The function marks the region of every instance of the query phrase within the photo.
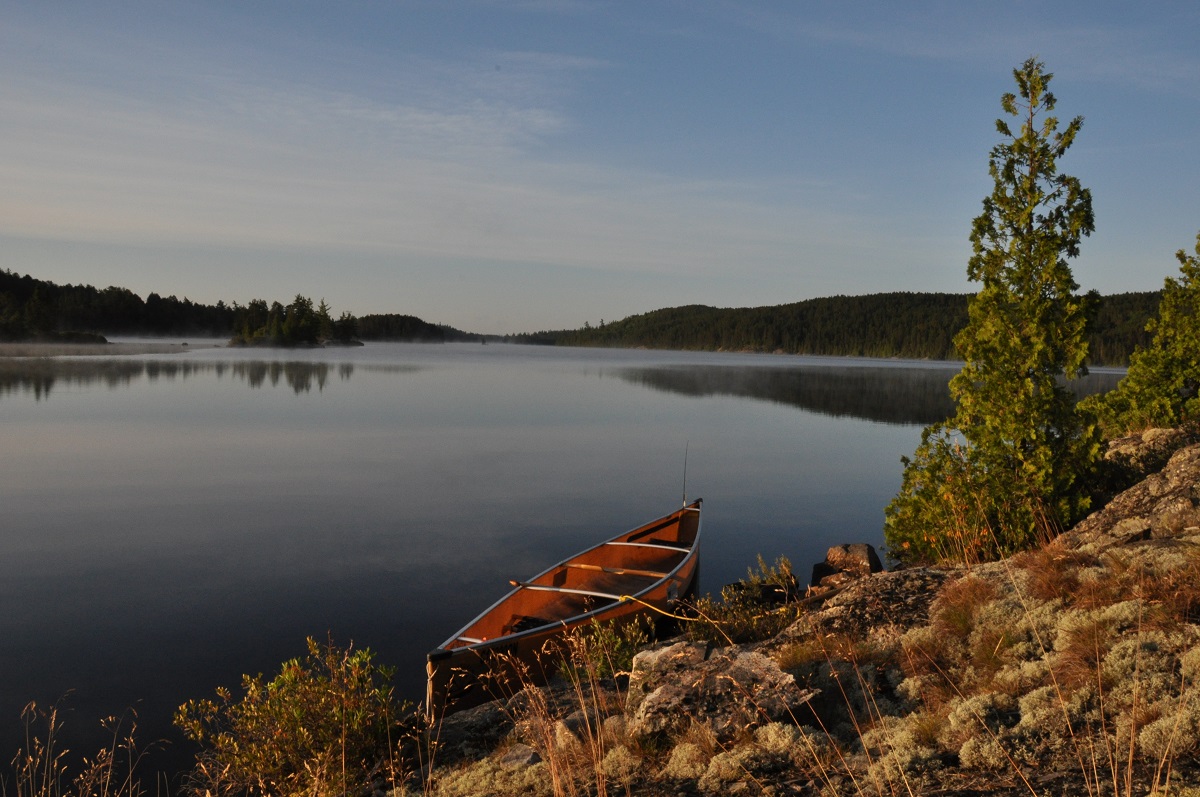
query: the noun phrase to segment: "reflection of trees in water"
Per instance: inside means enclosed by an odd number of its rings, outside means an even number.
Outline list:
[[[203,374],[212,374],[220,378],[229,375],[246,382],[251,388],[276,387],[282,383],[298,394],[309,392],[314,388],[323,392],[334,370],[341,381],[349,381],[356,368],[398,373],[419,370],[415,367],[391,367],[357,366],[352,363],[331,364],[320,362],[288,361],[224,361],[212,363],[184,361],[97,359],[75,360],[40,358],[22,359],[0,359],[0,397],[19,392],[32,393],[37,400],[48,398],[53,389],[70,389],[100,384],[112,389],[126,387],[143,378],[150,382],[180,380]]]
[[[617,373],[626,381],[656,390],[691,396],[735,396],[775,402],[834,417],[853,417],[882,423],[928,425],[949,418],[955,410],[948,389],[949,381],[957,371],[952,368],[912,367],[876,367],[852,365],[848,366],[774,367],[727,366],[686,366],[622,369]],[[1080,396],[1112,389],[1122,374],[1092,374],[1072,386]]]
[[[268,382],[275,388],[282,380],[297,394],[309,392],[315,384],[319,392],[324,390],[328,377],[329,365],[325,363],[262,361],[233,363],[232,374],[236,377],[243,379],[253,388],[261,388]]]
[[[76,360],[58,360],[43,358],[0,359],[0,397],[13,393],[22,392],[33,393],[37,400],[48,397],[53,388],[75,388],[100,383],[112,389],[128,386],[134,379],[140,379],[146,372],[146,363],[115,360],[92,361]]]
[[[616,373],[627,382],[657,390],[692,396],[734,396],[775,402],[837,417],[850,417],[895,424],[932,424],[954,413],[947,386],[956,369],[929,367],[878,367],[853,365],[798,367],[713,366],[678,366],[619,369]],[[334,371],[340,381],[348,381],[357,370],[393,375],[423,370],[421,366],[260,360],[204,362],[167,360],[0,358],[0,397],[17,392],[32,393],[38,401],[49,396],[53,389],[69,389],[101,384],[111,389],[126,387],[143,378],[151,382],[186,379],[203,374],[235,377],[253,388],[287,386],[296,394],[325,390]],[[1113,388],[1122,373],[1093,374],[1075,386],[1080,396]]]

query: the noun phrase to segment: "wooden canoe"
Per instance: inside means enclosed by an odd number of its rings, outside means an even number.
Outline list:
[[[623,623],[659,611],[669,612],[681,597],[689,593],[697,573],[702,501],[698,499],[675,512],[614,537],[565,560],[527,580],[513,583],[515,588],[427,655],[427,712],[431,721],[451,712],[513,694],[524,681],[545,682],[558,668],[554,642],[570,631],[597,621]]]

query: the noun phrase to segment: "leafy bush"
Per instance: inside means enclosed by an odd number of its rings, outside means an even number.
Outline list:
[[[709,595],[696,599],[690,608],[697,617],[688,625],[687,632],[690,639],[717,644],[734,644],[771,638],[797,619],[801,610],[796,604],[786,602],[795,597],[797,586],[790,562],[786,557],[779,557],[774,566],[768,565],[760,554],[757,570],[750,568],[746,578],[722,588],[720,602]]]
[[[625,624],[611,623],[602,623],[596,620],[581,630],[568,635],[565,641],[565,655],[562,662],[562,674],[572,683],[585,675],[601,680],[630,672],[634,655],[652,641],[653,631],[652,624],[649,620],[639,619]]]
[[[202,747],[189,786],[198,795],[276,795],[281,794],[338,795],[360,790],[385,777],[394,782],[401,770],[396,743],[416,728],[417,717],[408,706],[396,706],[390,685],[392,670],[375,664],[371,650],[340,649],[331,642],[321,645],[309,637],[307,657],[284,662],[277,677],[266,683],[261,675],[243,677],[241,699],[235,699],[229,688],[218,688],[215,699],[192,700],[180,707],[174,723]]]

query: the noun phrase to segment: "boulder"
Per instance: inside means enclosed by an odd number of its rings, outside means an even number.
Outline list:
[[[708,725],[720,743],[729,743],[749,728],[776,721],[794,722],[799,721],[798,710],[818,692],[799,688],[792,676],[782,671],[772,659],[760,653],[735,647],[723,649],[710,655],[706,646],[687,642],[678,642],[663,648],[639,653],[634,659],[626,706],[627,731],[635,737],[644,740],[685,730],[693,720]]]
[[[883,565],[873,546],[865,543],[858,543],[835,546],[828,549],[825,560],[814,565],[810,588],[824,589],[842,586],[852,580],[874,573],[883,571]]]
[[[477,760],[496,748],[513,727],[512,716],[502,703],[493,702],[444,716],[438,722],[432,732],[438,764],[445,765],[464,760]]]
[[[499,763],[503,769],[510,770],[524,768],[539,763],[542,759],[539,753],[531,746],[521,743],[516,743],[501,756]]]

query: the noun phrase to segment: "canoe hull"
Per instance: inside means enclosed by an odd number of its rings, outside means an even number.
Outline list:
[[[701,501],[697,500],[677,511],[619,535],[555,565],[516,587],[428,655],[426,709],[431,719],[492,700],[507,698],[528,683],[545,683],[558,671],[566,636],[595,622],[622,624],[671,613],[678,601],[692,590],[697,575]]]

